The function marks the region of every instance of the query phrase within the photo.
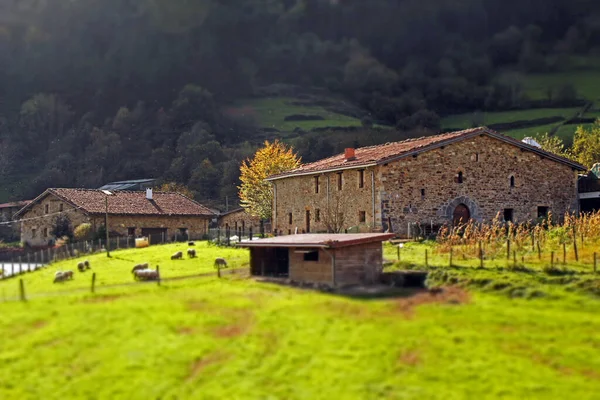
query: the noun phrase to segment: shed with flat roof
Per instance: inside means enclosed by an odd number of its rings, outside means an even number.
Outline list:
[[[383,257],[382,242],[391,239],[395,234],[367,233],[369,234],[305,234],[284,236],[241,242],[237,246],[250,248],[250,268],[252,276],[285,277],[298,282],[322,283],[337,286],[357,284],[372,284],[378,282],[383,268]]]

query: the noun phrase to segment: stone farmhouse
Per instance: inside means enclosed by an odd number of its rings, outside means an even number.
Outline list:
[[[250,227],[254,233],[260,232],[261,226],[261,219],[258,217],[254,217],[249,214],[242,208],[238,208],[233,210],[220,214],[218,218],[218,227],[224,230],[229,229],[233,232],[237,232],[241,229],[242,232],[248,232]],[[267,229],[267,224],[263,224],[263,229]]]
[[[204,206],[178,193],[166,192],[153,192],[151,188],[146,191],[119,191],[115,192],[86,189],[66,189],[60,188],[47,190],[18,212],[14,217],[21,220],[21,242],[34,246],[45,246],[57,239],[51,235],[58,217],[62,215],[68,218],[73,228],[83,223],[91,223],[93,233],[103,226],[108,213],[108,228],[111,236],[128,236],[132,237],[161,235],[166,238],[186,236],[199,237],[207,233],[209,223],[215,214]]]
[[[476,221],[490,221],[498,215],[505,221],[520,222],[535,220],[550,213],[560,218],[566,213],[578,211],[577,172],[586,170],[582,165],[504,135],[485,127],[480,127],[467,130],[355,149],[346,149],[345,153],[304,165],[294,170],[267,178],[274,185],[273,228],[284,234],[296,232],[388,231],[403,236],[437,230],[442,224],[455,224],[472,219]]]

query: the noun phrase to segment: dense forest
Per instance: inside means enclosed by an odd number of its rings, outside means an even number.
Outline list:
[[[265,131],[252,121],[222,111],[241,98],[315,91],[326,92],[357,108],[364,129],[346,137],[355,146],[396,138],[440,130],[440,116],[474,110],[509,110],[530,107],[578,105],[580,101],[574,88],[568,85],[551,88],[544,99],[529,99],[519,88],[520,82],[506,71],[539,72],[564,70],[572,56],[600,56],[600,1],[592,0],[119,0],[0,0],[0,185],[7,199],[30,198],[48,187],[98,187],[109,181],[149,177],[185,184],[200,201],[222,207],[225,197],[236,198],[240,163],[265,139]],[[294,145],[305,161],[328,155],[344,143],[332,144],[322,132],[296,141]]]

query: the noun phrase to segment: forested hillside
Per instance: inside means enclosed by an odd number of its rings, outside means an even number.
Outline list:
[[[366,145],[494,120],[489,113],[523,110],[551,110],[530,116],[508,117],[510,121],[535,120],[544,127],[575,115],[582,108],[593,111],[599,95],[593,88],[600,75],[600,1],[594,0],[175,0],[0,0],[0,201],[32,197],[49,186],[97,187],[112,180],[154,177],[187,185],[201,201],[217,206],[236,196],[240,163],[265,139],[280,137],[294,145],[304,160],[313,160],[349,145]]]

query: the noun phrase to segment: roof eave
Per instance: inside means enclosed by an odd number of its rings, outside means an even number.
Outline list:
[[[322,170],[314,171],[310,171],[299,173],[291,173],[284,175],[280,175],[272,177],[269,177],[264,180],[269,181],[273,181],[286,178],[293,177],[302,176],[317,175],[327,173],[353,169],[360,168],[365,168],[379,165],[377,162],[368,162],[370,163],[359,164],[355,164],[351,166],[343,167],[331,168]]]

